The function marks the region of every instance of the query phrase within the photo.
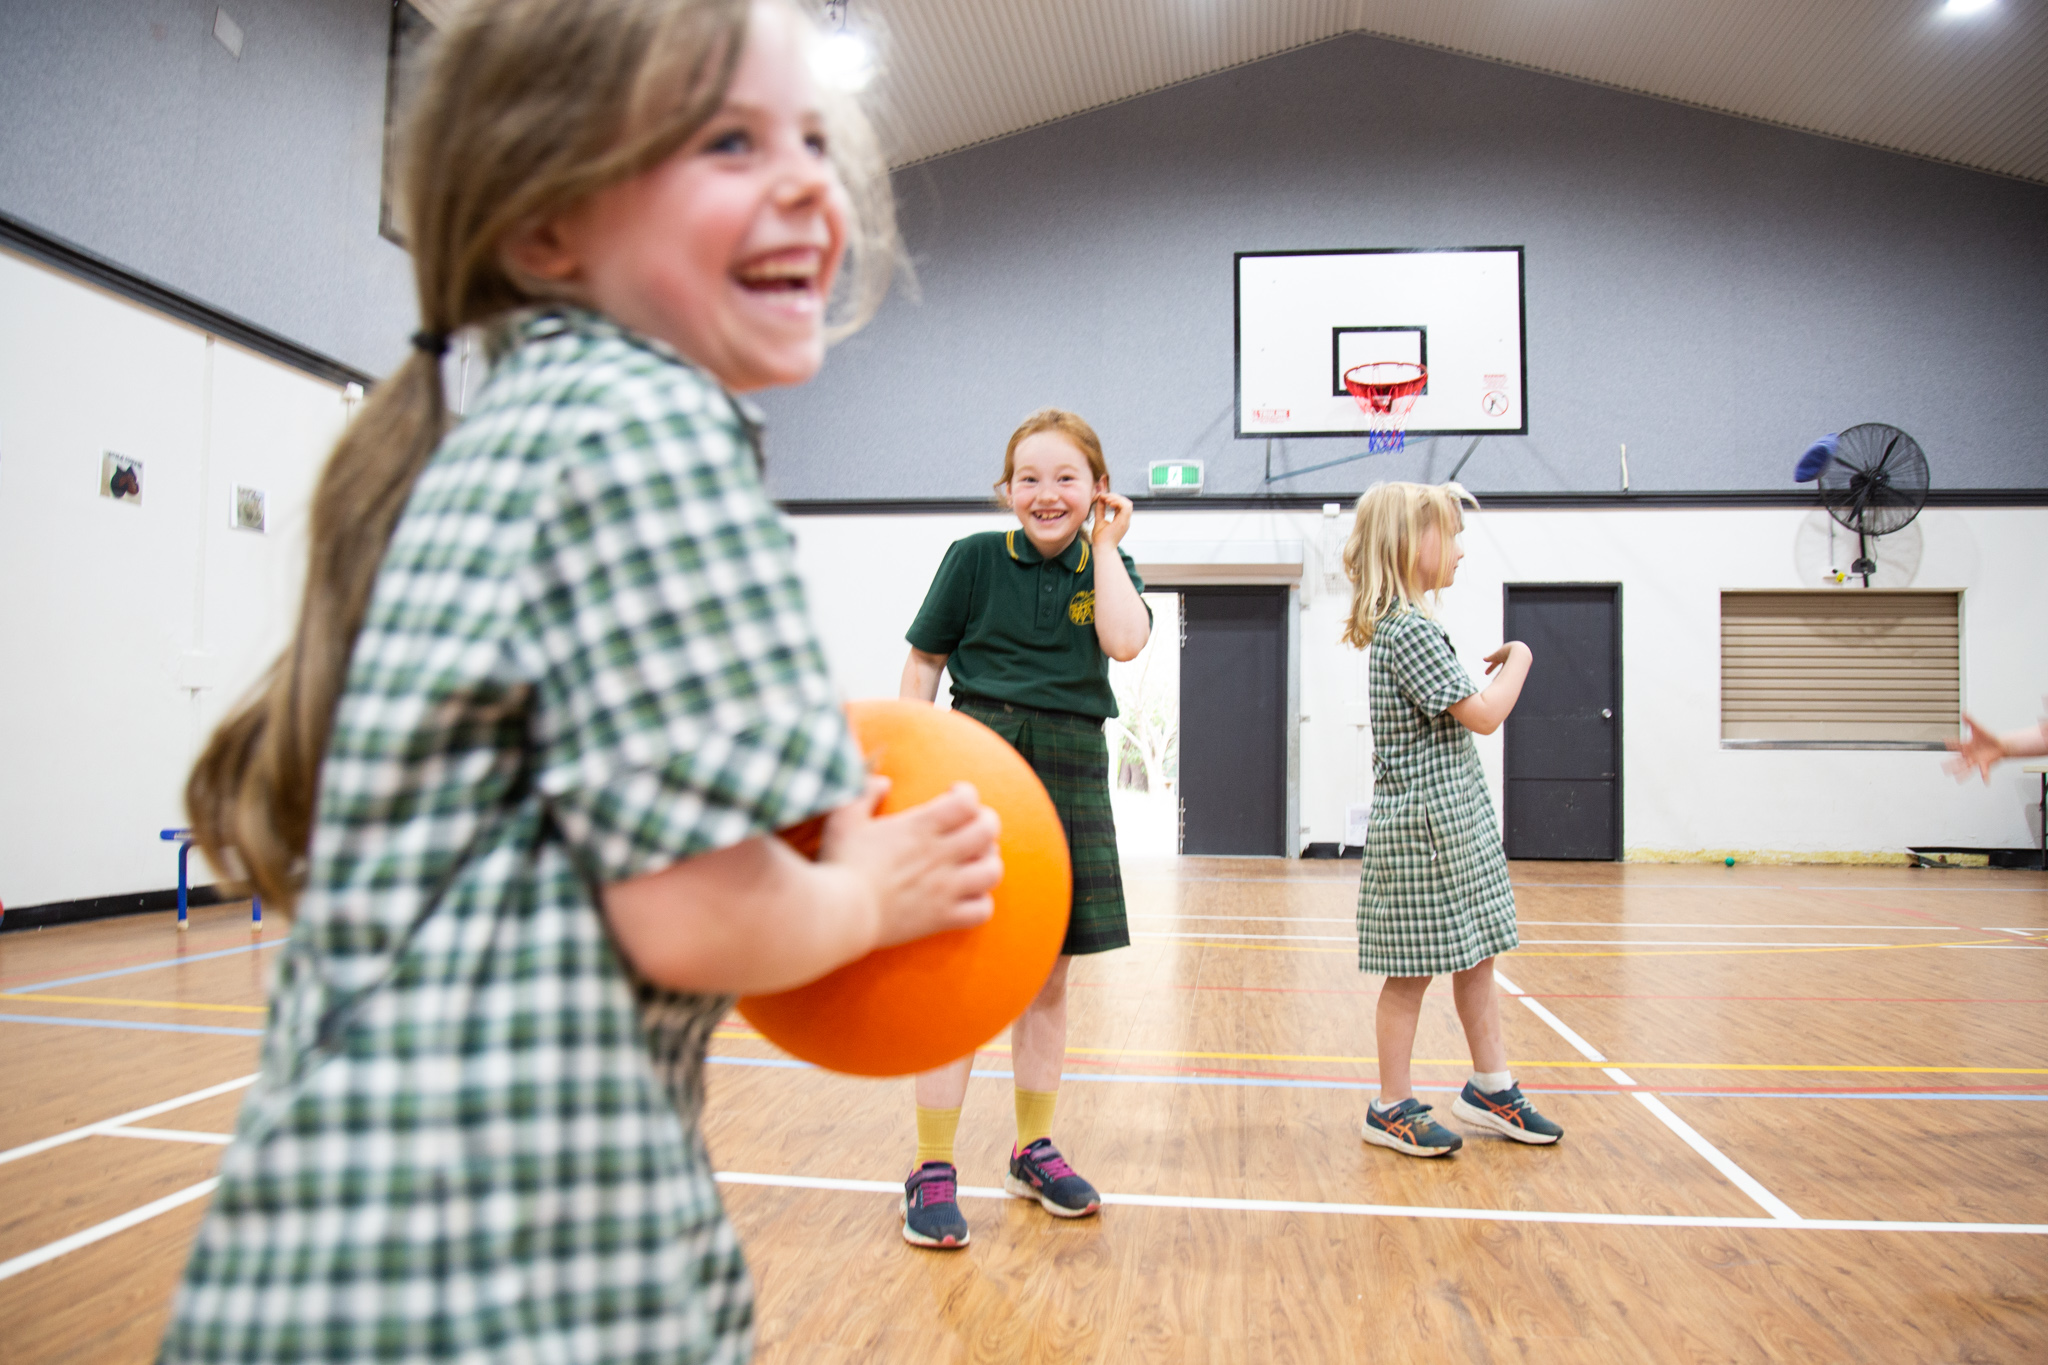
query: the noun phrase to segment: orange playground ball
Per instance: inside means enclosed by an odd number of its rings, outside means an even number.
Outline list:
[[[960,713],[905,699],[850,702],[849,720],[872,770],[892,780],[879,811],[885,814],[913,807],[966,780],[1000,817],[1003,878],[993,892],[994,912],[987,922],[875,952],[803,987],[739,1000],[738,1010],[767,1038],[797,1057],[835,1071],[878,1077],[919,1073],[968,1055],[1018,1017],[1046,982],[1064,940],[1071,892],[1069,853],[1057,812],[1036,774],[1012,747],[988,727]],[[818,833],[815,821],[784,834],[800,851],[815,857]]]

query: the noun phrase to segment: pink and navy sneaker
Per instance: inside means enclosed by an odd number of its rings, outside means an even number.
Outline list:
[[[1039,1138],[1020,1151],[1013,1148],[1005,1181],[1005,1191],[1016,1197],[1035,1200],[1049,1213],[1061,1218],[1077,1218],[1096,1213],[1101,1205],[1101,1197],[1091,1184],[1074,1172],[1048,1138]]]
[[[900,1208],[904,1218],[902,1235],[910,1244],[932,1248],[958,1248],[969,1244],[969,1230],[957,1202],[957,1171],[950,1162],[926,1162],[907,1179]]]

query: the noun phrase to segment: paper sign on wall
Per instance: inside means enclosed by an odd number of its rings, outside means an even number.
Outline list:
[[[1348,804],[1345,809],[1345,815],[1343,845],[1350,847],[1363,847],[1366,841],[1372,805],[1368,802]]]

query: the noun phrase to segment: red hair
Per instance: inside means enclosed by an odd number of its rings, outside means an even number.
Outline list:
[[[1036,412],[1026,419],[1009,438],[1001,477],[993,486],[1000,494],[1014,477],[1015,452],[1019,444],[1029,436],[1048,431],[1057,432],[1068,440],[1087,460],[1093,481],[1107,487],[1109,475],[1099,438],[1093,428],[1076,413],[1049,407]]]

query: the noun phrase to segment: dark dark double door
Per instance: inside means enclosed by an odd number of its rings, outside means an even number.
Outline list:
[[[1179,762],[1183,854],[1288,856],[1286,832],[1287,768],[1288,589],[1282,586],[1182,586],[1182,641]]]
[[[1620,586],[1616,585],[1510,585],[1505,588],[1504,638],[1527,643],[1535,664],[1504,732],[1504,844],[1510,859],[1615,860],[1622,855]]]

